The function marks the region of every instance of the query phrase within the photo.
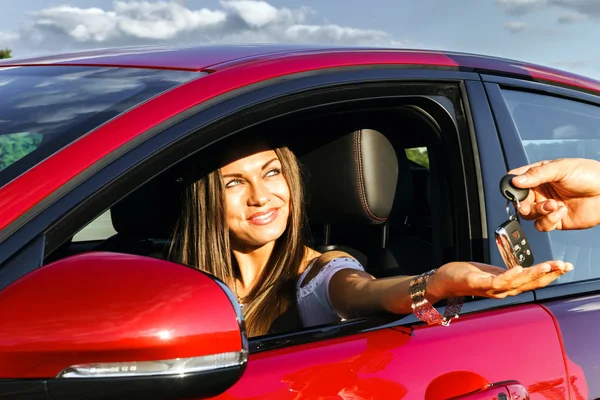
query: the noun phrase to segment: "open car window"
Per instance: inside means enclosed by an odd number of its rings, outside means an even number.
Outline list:
[[[429,168],[429,160],[428,151],[426,147],[420,147],[416,148],[409,148],[404,150],[408,159],[418,165],[425,168]]]

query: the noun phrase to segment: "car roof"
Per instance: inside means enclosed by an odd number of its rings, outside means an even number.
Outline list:
[[[185,46],[143,46],[100,49],[32,58],[13,58],[0,61],[0,67],[36,65],[65,65],[123,67],[164,69],[213,72],[221,69],[251,62],[285,59],[291,57],[309,57],[319,55],[337,53],[356,53],[354,60],[366,59],[373,53],[390,53],[394,64],[409,64],[427,66],[448,67],[475,72],[525,77],[562,84],[594,92],[600,92],[600,81],[568,72],[520,61],[478,54],[416,49],[399,49],[379,47],[364,47],[333,45],[295,44],[201,44]]]
[[[100,49],[70,53],[22,59],[13,58],[0,61],[0,66],[11,66],[40,64],[65,65],[77,65],[131,67],[138,67],[200,71],[222,63],[283,55],[290,53],[330,50],[330,48],[321,46],[309,45],[250,44],[249,44],[206,44],[190,46],[149,46],[127,47]]]

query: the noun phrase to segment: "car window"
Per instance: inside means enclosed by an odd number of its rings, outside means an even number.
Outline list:
[[[117,233],[113,226],[110,211],[110,209],[99,216],[76,234],[72,240],[73,242],[94,241],[105,240]]]
[[[558,97],[514,90],[504,90],[503,94],[510,110],[528,159],[530,163],[548,159],[554,159],[564,157],[579,157],[600,160],[600,107],[577,101]],[[600,277],[600,227],[586,230],[562,232],[556,230],[550,233],[553,254],[554,258],[572,262],[575,267],[574,271],[560,278],[559,282],[576,281]]]
[[[426,147],[420,147],[416,148],[411,148],[405,149],[406,157],[411,161],[425,168],[429,168],[429,159],[428,152]]]
[[[55,66],[0,67],[0,187],[43,159],[86,133],[125,111],[162,92],[186,81],[198,77],[198,72],[159,70],[132,68]]]

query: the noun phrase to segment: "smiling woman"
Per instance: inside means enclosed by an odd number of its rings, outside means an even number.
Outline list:
[[[288,148],[273,148],[263,141],[255,142],[242,141],[235,148],[225,151],[221,161],[222,168],[212,172],[190,186],[186,193],[183,214],[176,229],[173,252],[180,262],[205,270],[227,283],[234,291],[243,305],[250,334],[263,334],[269,331],[272,323],[287,311],[294,302],[295,295],[294,288],[300,272],[306,267],[306,249],[303,233],[304,224],[302,208],[303,201],[300,179],[300,169],[295,157]]]
[[[243,306],[244,315],[249,336],[258,336],[277,332],[277,325],[309,327],[382,312],[405,314],[413,312],[421,319],[431,324],[448,324],[460,311],[463,296],[503,297],[546,285],[557,277],[572,269],[572,265],[553,260],[525,269],[518,267],[509,270],[476,262],[451,262],[418,276],[400,275],[376,280],[355,257],[343,251],[315,251],[305,239],[304,193],[301,170],[309,164],[320,167],[310,172],[320,175],[321,192],[332,193],[336,191],[336,180],[343,180],[345,168],[364,170],[358,177],[377,176],[380,184],[396,177],[397,161],[391,144],[379,131],[361,130],[343,136],[304,156],[303,167],[287,145],[270,143],[267,139],[247,137],[224,146],[212,154],[219,166],[186,186],[181,217],[177,224],[170,251],[170,258],[212,274],[227,284]],[[326,195],[320,199],[312,188],[313,202],[326,208],[343,210],[347,205],[335,203]],[[376,220],[381,204],[361,198],[359,208]],[[445,316],[440,315],[431,305],[448,298]],[[350,155],[352,162],[344,163],[343,153]],[[380,163],[371,163],[376,154]],[[314,165],[315,156],[321,162]],[[361,193],[367,190],[359,184]],[[331,163],[322,164],[326,157]]]

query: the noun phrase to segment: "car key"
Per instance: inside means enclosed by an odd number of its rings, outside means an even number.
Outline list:
[[[500,190],[502,194],[507,200],[506,210],[509,217],[508,221],[500,225],[495,231],[496,242],[498,246],[500,253],[506,265],[509,269],[519,265],[523,267],[529,267],[533,265],[534,259],[529,243],[518,218],[518,211],[520,207],[520,202],[526,199],[529,193],[529,189],[520,189],[512,185],[512,179],[516,175],[506,174],[500,182]],[[512,202],[515,209],[515,214],[511,214],[509,206]]]

